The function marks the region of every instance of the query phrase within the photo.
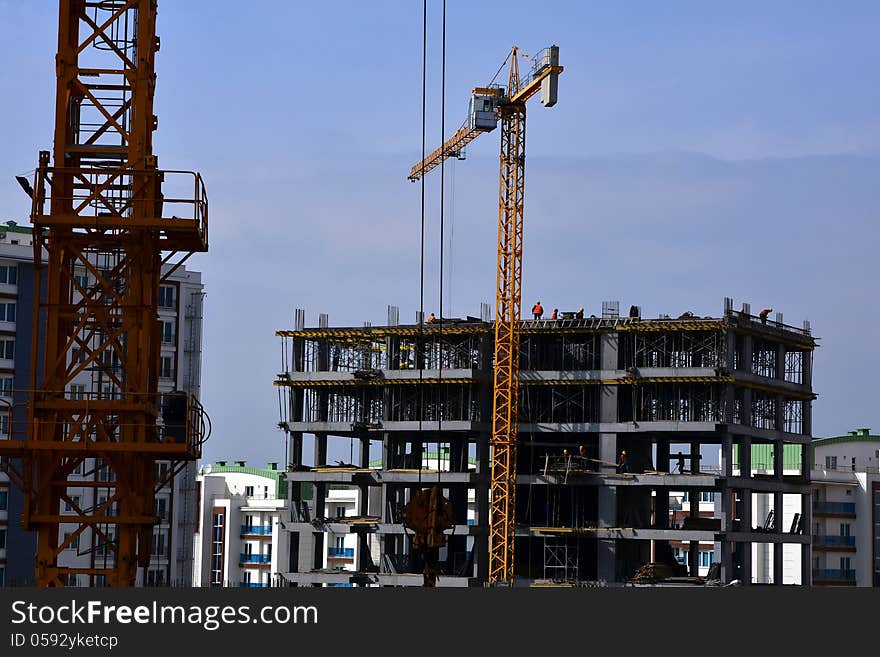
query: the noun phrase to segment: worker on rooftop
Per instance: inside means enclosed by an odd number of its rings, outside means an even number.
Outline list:
[[[434,323],[437,321],[435,316],[434,313],[431,313],[428,318],[427,322],[430,323]]]
[[[551,314],[551,320],[557,320],[559,319],[558,314],[558,309],[554,308]]]
[[[762,309],[759,313],[759,316],[761,320],[762,324],[766,324],[767,318],[770,312],[774,312],[772,307]]]
[[[584,317],[584,308],[580,307],[577,311],[575,315],[576,319],[583,319]]]
[[[532,309],[533,317],[535,319],[541,319],[543,315],[543,308],[539,299],[535,304]]]

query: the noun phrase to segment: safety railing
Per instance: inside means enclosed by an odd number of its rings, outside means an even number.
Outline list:
[[[246,554],[242,553],[240,557],[239,563],[244,564],[267,564],[271,563],[271,555],[265,554]]]
[[[813,569],[813,578],[814,582],[829,581],[849,581],[854,582],[856,579],[856,571],[851,569]]]
[[[240,533],[242,535],[272,535],[272,526],[264,526],[242,525]]]
[[[855,547],[856,536],[825,535],[813,535],[813,547]]]
[[[855,503],[841,502],[817,501],[813,501],[813,513],[855,514]]]
[[[208,198],[201,175],[193,171],[116,168],[40,167],[35,172],[32,217],[35,224],[51,225],[53,217],[59,217],[64,224],[76,227],[94,227],[96,223],[117,220],[121,229],[127,224],[139,226],[142,221],[153,221],[159,229],[163,220],[182,220],[191,222],[203,239],[207,243]],[[145,194],[144,189],[156,187],[156,194]],[[66,182],[73,179],[72,191],[65,190]],[[46,201],[50,201],[51,213],[46,213]]]
[[[354,558],[354,548],[348,548],[328,547],[328,557],[335,558]]]

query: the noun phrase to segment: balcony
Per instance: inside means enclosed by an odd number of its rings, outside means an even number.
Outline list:
[[[270,525],[255,526],[249,525],[241,525],[240,535],[257,535],[270,536],[272,533],[272,526]]]
[[[328,547],[328,558],[354,558],[354,548],[348,548]]]
[[[855,503],[819,501],[813,501],[813,513],[819,515],[834,515],[843,516],[847,515],[852,516],[856,516],[855,507]]]
[[[271,555],[265,554],[241,554],[239,563],[244,564],[271,564]]]
[[[855,570],[847,569],[813,569],[813,579],[814,583],[856,583],[856,574]]]
[[[815,535],[813,538],[813,548],[839,549],[844,549],[855,550],[855,536],[825,535]]]
[[[255,582],[240,582],[239,587],[244,588],[268,588],[270,583]]]

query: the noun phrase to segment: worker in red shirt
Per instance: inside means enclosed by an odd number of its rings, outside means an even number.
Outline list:
[[[551,320],[557,320],[558,318],[558,309],[554,309],[551,314]]]
[[[535,319],[541,319],[543,314],[543,308],[540,301],[538,300],[532,309],[533,317]]]
[[[766,324],[767,318],[770,312],[774,312],[772,307],[762,309],[759,313],[759,316],[763,324]]]

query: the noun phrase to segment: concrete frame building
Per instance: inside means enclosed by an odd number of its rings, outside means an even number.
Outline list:
[[[604,303],[602,318],[522,321],[515,575],[520,585],[539,581],[623,584],[645,563],[673,558],[670,542],[687,545],[689,574],[700,574],[700,544],[715,543],[722,581],[752,582],[752,545],[765,543],[776,557],[771,582],[782,584],[783,546],[796,550],[805,565],[802,581],[810,581],[810,537],[801,528],[810,526],[811,371],[814,342],[808,322],[799,328],[752,315],[747,304],[738,312],[726,298],[723,316],[642,319],[636,306],[622,319],[616,302]],[[397,309],[390,306],[388,326],[329,328],[324,315],[316,328],[304,328],[304,311],[298,311],[295,330],[277,332],[284,342],[284,362],[275,383],[286,392],[280,425],[289,436],[289,481],[314,484],[312,505],[292,497],[291,570],[283,575],[290,584],[420,585],[421,565],[411,552],[400,513],[414,490],[439,483],[452,505],[455,517],[438,586],[476,586],[488,579],[487,551],[493,324],[484,319],[444,320],[441,325],[397,325]],[[356,534],[361,547],[378,538],[380,560],[363,548],[355,574],[325,573],[323,537],[326,531]],[[342,523],[310,515],[323,507],[331,484],[353,485],[362,491],[357,519]],[[719,518],[700,518],[699,505],[691,505],[680,527],[670,527],[670,498],[675,491],[687,491],[692,500],[711,490],[720,498]],[[789,530],[781,524],[755,528],[751,507],[758,498],[781,512],[787,494],[797,500],[803,524]],[[327,466],[328,441],[357,441],[358,464],[338,473]],[[429,474],[417,469],[422,453],[433,444],[449,452],[448,466]],[[767,445],[773,454],[772,475],[754,471],[749,457],[752,445]],[[782,470],[785,446],[798,451],[799,467],[792,475]],[[304,434],[315,435],[312,464],[304,462]],[[371,448],[382,445],[382,468],[368,468]],[[720,464],[704,466],[701,459],[720,450]],[[473,525],[466,519],[468,495],[475,500]],[[621,452],[627,452],[627,466],[620,468]]]
[[[32,229],[10,221],[0,225],[0,380],[0,439],[24,438],[27,433],[27,392],[33,387],[30,380],[30,357],[33,323],[34,280]],[[159,317],[162,323],[162,344],[159,368],[159,392],[184,391],[198,396],[200,392],[202,310],[205,295],[200,273],[180,266],[160,288]],[[195,519],[195,463],[186,463],[173,479],[162,487],[156,494],[156,514],[160,520],[154,531],[151,563],[145,575],[138,575],[138,585],[157,586],[161,585],[190,586],[192,574],[192,538]],[[20,530],[23,496],[13,485],[9,491],[9,521],[6,573],[6,585],[33,585],[36,534]],[[82,477],[84,487],[70,491],[86,507],[100,504],[108,499],[113,488],[109,470],[94,459],[85,459],[74,474]],[[87,528],[59,558],[59,565],[86,567],[112,559],[113,552],[98,541],[96,534]],[[121,365],[117,362],[104,362],[99,366],[86,368],[67,392],[74,399],[88,394],[92,399],[115,394],[106,372]],[[74,575],[69,582],[69,586],[103,586],[95,575]],[[77,275],[79,284],[87,286],[95,280],[84,267]],[[170,462],[157,462],[157,475],[161,477],[170,467]],[[60,538],[73,531],[73,526],[62,526]],[[71,512],[62,505],[60,513]]]

